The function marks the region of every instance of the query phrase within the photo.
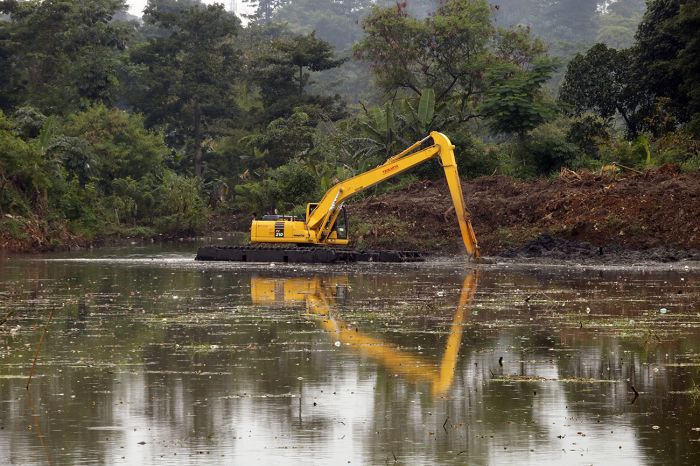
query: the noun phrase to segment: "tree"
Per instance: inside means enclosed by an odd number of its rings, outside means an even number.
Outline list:
[[[607,120],[617,112],[624,119],[629,137],[635,138],[640,131],[648,131],[657,136],[673,130],[689,122],[689,128],[699,134],[700,128],[700,94],[698,90],[700,83],[700,41],[697,37],[697,31],[700,24],[700,0],[655,0],[650,2],[636,33],[634,47],[619,51],[598,43],[583,55],[577,55],[570,63],[560,93],[560,99],[571,106],[575,114],[589,109]]]
[[[448,0],[439,8],[434,16],[421,20],[413,18],[401,7],[381,9],[377,8],[362,22],[365,36],[355,47],[356,56],[370,63],[378,84],[383,90],[389,92],[400,90],[417,95],[421,95],[421,89],[434,89],[437,103],[458,96],[462,101],[464,110],[468,112],[471,99],[483,89],[481,72],[487,53],[488,40],[496,33],[490,22],[490,11],[486,1],[458,0]]]
[[[684,77],[682,87],[688,98],[688,112],[690,116],[689,128],[696,137],[700,137],[700,38],[698,34],[700,27],[700,0],[690,0],[681,6],[678,20],[681,38],[685,46],[678,54],[677,63]]]
[[[677,21],[680,10],[681,0],[655,0],[650,2],[635,36],[636,42],[634,49],[635,64],[640,87],[646,93],[648,97],[644,111],[648,113],[652,111],[654,97],[659,96],[668,97],[675,108],[676,113],[680,114],[682,120],[686,120],[685,115],[686,96],[681,87],[683,80],[682,70],[677,69],[677,55],[684,45],[679,33]]]
[[[9,213],[24,215],[29,214],[32,208],[43,209],[47,190],[50,182],[46,174],[46,161],[35,147],[14,134],[13,122],[0,111],[0,214]],[[29,204],[26,200],[30,200]]]
[[[291,158],[297,156],[306,156],[313,147],[313,128],[310,117],[305,113],[299,111],[294,113],[288,118],[279,118],[270,122],[262,134],[249,138],[249,142],[255,147],[258,154],[271,167],[278,167],[286,162]]]
[[[590,110],[605,119],[609,120],[617,113],[622,117],[626,125],[628,134],[634,138],[638,132],[635,114],[637,107],[638,97],[630,85],[635,80],[632,69],[632,57],[629,51],[618,51],[603,44],[596,44],[584,54],[577,54],[569,63],[559,95],[560,100],[569,106],[573,113],[580,114]]]
[[[132,53],[132,60],[140,65],[138,72],[143,83],[134,102],[135,107],[145,113],[149,124],[163,124],[169,129],[170,143],[185,145],[193,162],[195,176],[203,177],[203,144],[206,137],[220,132],[218,122],[224,118],[231,117],[235,111],[232,96],[233,86],[237,77],[240,64],[235,38],[240,29],[240,22],[233,14],[226,12],[222,4],[195,6],[174,11],[163,7],[162,2],[150,0],[144,12],[144,21],[169,31],[169,36],[151,38],[146,44]]]
[[[370,63],[378,84],[387,93],[401,92],[420,97],[424,89],[432,89],[435,93],[436,107],[448,108],[454,117],[454,123],[460,123],[482,117],[479,111],[479,104],[488,84],[485,78],[487,68],[509,64],[525,72],[536,58],[544,55],[545,49],[540,41],[532,40],[526,28],[498,29],[491,24],[490,8],[484,0],[445,0],[433,15],[420,21],[410,16],[400,7],[381,9],[376,8],[364,21],[365,38],[355,46],[356,56]]]
[[[555,0],[548,3],[544,11],[544,18],[549,30],[564,40],[576,42],[585,42],[589,43],[595,36],[598,26],[598,0]]]
[[[21,95],[18,100],[50,112],[67,113],[95,102],[112,103],[116,101],[119,84],[118,74],[122,64],[123,52],[129,42],[131,34],[126,24],[112,21],[113,14],[125,8],[124,0],[98,0],[90,1],[46,0],[41,2],[2,2],[3,11],[10,13],[11,22],[0,27],[0,59],[9,71],[10,88]]]
[[[199,7],[203,6],[201,0],[151,0],[148,5],[157,10],[162,14],[174,14],[185,11],[192,7]],[[140,43],[156,37],[165,37],[169,36],[171,32],[168,28],[160,26],[159,23],[145,22],[137,29],[137,34]]]
[[[362,32],[360,25],[362,18],[368,14],[373,2],[369,0],[294,0],[275,10],[274,15],[275,21],[287,23],[293,32],[302,33],[315,32],[317,37],[329,43],[338,50],[346,50],[355,42],[360,39]]]
[[[107,107],[101,104],[89,108],[69,118],[63,129],[63,134],[70,137],[79,138],[86,143],[92,164],[91,173],[101,184],[102,191],[109,194],[112,181],[121,178],[130,178],[134,180],[141,180],[147,176],[159,174],[163,168],[163,161],[167,152],[161,135],[152,133],[145,129],[142,116]]]
[[[304,68],[317,72],[333,68],[338,66],[344,62],[344,60],[338,60],[333,58],[334,52],[329,43],[315,37],[315,32],[305,35],[301,35],[281,38],[275,47],[282,53],[282,60],[292,65],[298,69],[297,81],[299,99],[303,94],[303,90],[309,79],[309,75],[304,73]]]
[[[248,19],[257,24],[266,25],[272,22],[274,12],[290,2],[290,0],[243,0],[243,3],[249,5],[256,9],[252,15],[248,15]]]
[[[554,62],[546,57],[544,43],[530,37],[528,29],[523,27],[504,29],[492,26],[489,6],[481,0],[445,0],[433,16],[420,20],[409,16],[403,8],[375,9],[363,24],[366,36],[355,48],[357,56],[370,62],[379,85],[388,93],[415,96],[419,104],[425,92],[432,93],[433,109],[431,121],[418,124],[405,124],[399,131],[415,128],[448,130],[452,128],[464,129],[463,125],[472,120],[492,117],[491,122],[498,131],[524,133],[544,120],[549,108],[542,98],[541,89],[555,68]],[[412,118],[410,97],[396,115],[402,114],[415,122],[421,118]],[[392,135],[388,140],[410,139],[416,137],[412,130],[407,134]]]
[[[544,122],[554,111],[553,105],[544,98],[541,91],[542,86],[551,76],[556,67],[555,62],[550,59],[542,59],[534,64],[531,70],[523,70],[512,64],[504,64],[491,69],[486,77],[489,82],[480,110],[482,114],[489,116],[491,128],[496,132],[505,133],[516,133],[522,140],[526,133]]]
[[[650,2],[637,31],[635,45],[633,49],[638,83],[646,98],[643,107],[640,111],[646,121],[654,119],[655,109],[659,108],[659,99],[667,99],[668,109],[679,124],[698,119],[697,115],[700,110],[700,94],[698,90],[700,67],[700,43],[697,32],[700,25],[700,2],[696,0],[655,0]],[[655,131],[654,127],[648,129]]]
[[[15,61],[13,58],[14,55],[13,48],[10,42],[11,34],[10,29],[11,23],[8,21],[0,21],[0,67],[3,71],[0,75],[0,109],[8,110],[12,107],[18,95],[16,87],[19,80],[16,75],[16,69],[14,65]]]
[[[305,93],[305,89],[310,82],[311,73],[334,68],[342,64],[344,60],[333,58],[333,48],[327,43],[317,38],[313,32],[305,35],[292,34],[285,30],[274,27],[266,26],[257,32],[258,41],[254,41],[259,49],[255,52],[247,52],[246,60],[253,82],[259,86],[265,112],[265,121],[268,122],[276,118],[289,117],[295,107],[312,105],[327,113],[332,120],[344,115],[344,107],[337,97],[331,98]],[[272,37],[265,37],[263,31],[272,31]]]

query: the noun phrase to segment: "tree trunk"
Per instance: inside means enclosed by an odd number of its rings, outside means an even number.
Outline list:
[[[202,158],[201,123],[201,114],[198,100],[195,99],[194,104],[194,142],[195,146],[194,151],[194,161],[195,175],[198,179],[202,177]]]
[[[299,66],[299,97],[301,100],[303,93],[303,66]]]
[[[629,134],[631,138],[636,138],[637,134],[636,125],[633,124],[622,107],[618,104],[617,109],[618,111],[624,120],[628,130],[628,134]]]

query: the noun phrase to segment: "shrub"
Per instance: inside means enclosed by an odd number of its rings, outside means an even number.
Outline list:
[[[149,132],[145,128],[142,116],[99,105],[95,105],[80,113],[71,116],[64,129],[65,135],[81,139],[87,145],[86,150],[89,154],[88,161],[93,165],[91,175],[96,177],[100,182],[100,187],[106,194],[110,193],[112,180],[119,178],[128,178],[139,180],[150,174],[161,174],[164,157],[169,152],[161,135]]]
[[[599,147],[600,159],[602,163],[607,164],[615,162],[626,166],[643,168],[646,162],[647,154],[644,144],[639,141],[630,141],[619,139],[615,139],[605,143]]]
[[[8,119],[0,112],[0,212],[18,213],[23,215],[33,208],[41,208],[49,185],[49,180],[46,173],[45,160],[37,149],[14,134],[12,121]]]
[[[235,187],[235,205],[244,212],[261,214],[274,211],[289,213],[294,210],[298,213],[304,212],[306,203],[316,200],[321,194],[319,189],[321,184],[319,178],[312,173],[309,167],[304,164],[299,160],[293,160],[277,168],[268,171],[263,179],[240,184]]]
[[[572,121],[567,133],[567,141],[577,145],[589,158],[599,158],[599,145],[604,142],[610,140],[611,136],[606,122],[601,117],[591,114],[584,114]]]
[[[525,149],[540,174],[548,174],[572,163],[575,159],[581,155],[579,148],[574,144],[568,141],[566,129],[558,122],[552,122],[540,126],[531,131],[527,138],[525,145]]]
[[[210,213],[205,201],[201,194],[201,182],[196,178],[181,176],[166,170],[161,184],[156,191],[155,200],[158,207],[155,213],[157,216],[153,222],[156,229],[159,233],[171,235],[176,234],[197,234],[203,231],[209,219]]]
[[[697,170],[700,156],[700,140],[695,139],[690,133],[682,131],[669,133],[658,139],[651,144],[651,161],[653,165],[658,166],[670,163],[677,164],[685,171],[690,171]]]

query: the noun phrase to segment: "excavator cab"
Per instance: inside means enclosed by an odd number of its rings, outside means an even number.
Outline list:
[[[332,232],[329,236],[332,242],[333,239],[343,241],[348,241],[348,221],[346,208],[342,206],[334,223],[330,230]],[[311,215],[319,204],[317,203],[307,203],[306,215],[307,223],[309,220]]]
[[[319,203],[309,203],[306,210],[306,221],[302,221],[296,217],[285,215],[266,215],[259,219],[253,220],[251,227],[251,243],[286,243],[293,242],[301,245],[318,243],[317,237],[312,234],[307,227],[309,217]],[[325,244],[343,246],[348,244],[347,213],[344,206],[336,211],[337,215],[327,236],[324,240]]]

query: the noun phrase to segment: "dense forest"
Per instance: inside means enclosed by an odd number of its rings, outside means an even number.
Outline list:
[[[195,0],[149,0],[141,18],[129,15],[122,0],[0,0],[0,236],[21,241],[31,237],[41,247],[107,237],[197,234],[206,230],[210,217],[248,219],[251,214],[274,211],[298,213],[334,183],[377,164],[435,129],[447,133],[455,144],[461,174],[465,178],[496,174],[525,178],[548,176],[565,168],[598,170],[614,162],[637,170],[673,163],[685,171],[700,170],[700,0],[614,0],[507,0],[491,3],[484,0],[247,0],[254,12],[243,22],[220,4],[207,5]],[[381,187],[384,191],[438,175],[439,166],[430,164]]]

